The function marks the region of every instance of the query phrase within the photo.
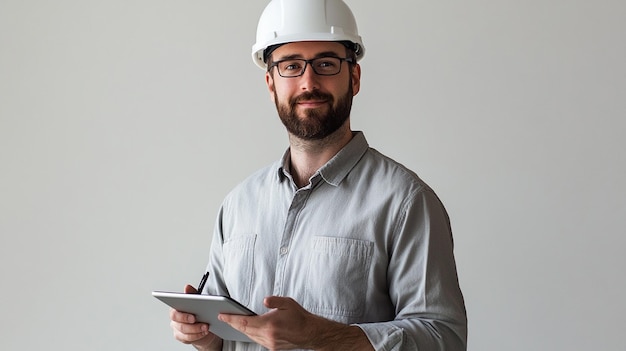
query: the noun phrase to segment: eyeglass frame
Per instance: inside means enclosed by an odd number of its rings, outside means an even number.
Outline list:
[[[321,76],[332,76],[337,75],[341,72],[341,68],[344,61],[349,63],[353,63],[356,61],[351,57],[347,57],[325,56],[310,59],[294,58],[288,58],[272,62],[268,67],[267,71],[269,72],[275,66],[279,75],[284,78],[295,78],[303,76],[308,66],[315,67],[312,65],[313,61],[324,59],[330,59],[328,58],[337,59],[340,61],[339,65],[339,69],[337,73],[331,74],[321,74],[317,72],[315,68],[312,68],[314,73]],[[280,71],[278,67],[279,64],[288,61],[301,61],[305,63],[300,74],[293,76],[283,76]]]

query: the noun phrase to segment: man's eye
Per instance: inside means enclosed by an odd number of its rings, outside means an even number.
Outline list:
[[[282,70],[285,71],[294,71],[301,70],[302,64],[299,62],[295,61],[292,61],[288,62],[283,62],[282,65]]]
[[[326,60],[327,61],[322,61],[318,62],[318,67],[323,68],[331,68],[336,66],[336,64],[334,61],[330,61]]]

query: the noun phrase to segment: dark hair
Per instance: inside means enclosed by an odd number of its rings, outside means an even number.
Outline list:
[[[285,44],[274,44],[276,45],[271,45],[266,48],[263,53],[263,61],[269,65],[268,61],[273,51]]]
[[[350,67],[352,67],[356,65],[357,61],[357,53],[360,49],[359,45],[350,41],[341,41],[340,43],[346,47],[346,56],[352,60],[352,62],[349,62]]]

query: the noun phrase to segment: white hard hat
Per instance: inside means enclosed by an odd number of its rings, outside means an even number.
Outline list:
[[[358,34],[356,21],[349,7],[341,0],[272,0],[266,7],[261,16],[257,27],[256,42],[252,47],[252,54],[254,62],[262,69],[267,69],[264,52],[268,47],[291,42],[312,41],[347,41],[352,43],[358,61],[363,57],[365,50],[361,38]]]

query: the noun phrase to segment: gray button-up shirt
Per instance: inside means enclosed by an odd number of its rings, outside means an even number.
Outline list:
[[[457,277],[449,219],[443,206],[433,191],[411,171],[369,147],[363,133],[356,132],[349,144],[314,174],[307,186],[297,189],[289,173],[289,152],[278,162],[252,175],[232,191],[225,199],[219,213],[211,247],[208,269],[211,273],[207,288],[210,294],[229,295],[259,314],[266,313],[262,298],[272,295],[291,297],[312,313],[343,323],[359,325],[376,350],[465,350],[467,333],[465,308]],[[265,350],[260,345],[225,341],[223,350]]]

